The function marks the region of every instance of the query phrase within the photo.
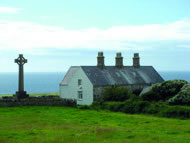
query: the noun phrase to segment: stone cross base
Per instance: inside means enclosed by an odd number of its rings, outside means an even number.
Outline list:
[[[25,92],[27,91],[22,91],[24,92],[15,92],[17,93],[12,96],[16,99],[19,99],[28,98],[29,96],[30,95]]]

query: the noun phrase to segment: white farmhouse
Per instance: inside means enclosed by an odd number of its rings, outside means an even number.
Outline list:
[[[97,61],[97,66],[71,66],[64,78],[60,84],[60,94],[61,98],[71,99],[75,99],[77,100],[77,104],[86,105],[90,105],[94,101],[101,99],[104,92],[105,88],[114,85],[118,85],[130,88],[133,92],[139,93],[143,90],[142,89],[155,83],[158,83],[164,81],[162,78],[156,71],[152,66],[140,66],[139,55],[138,53],[135,53],[133,59],[133,66],[123,66],[123,58],[120,53],[116,53],[116,62],[115,66],[105,66],[104,63],[104,59],[103,52],[99,52],[98,54]]]

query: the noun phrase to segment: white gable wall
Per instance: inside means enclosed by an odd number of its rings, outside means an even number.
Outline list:
[[[66,84],[60,84],[60,97],[62,98],[71,99],[75,99],[77,100],[77,104],[84,105],[88,105],[92,104],[93,100],[93,86],[89,79],[88,78],[85,74],[81,67],[77,69],[70,79],[70,81]],[[82,91],[83,95],[83,99],[81,100],[78,99],[78,91]],[[82,86],[81,84],[82,90],[78,85],[78,80],[81,79],[82,81]]]

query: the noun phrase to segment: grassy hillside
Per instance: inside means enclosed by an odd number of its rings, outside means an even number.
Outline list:
[[[80,110],[75,108],[63,107],[10,107],[8,108],[0,108],[0,143],[25,143],[34,142],[47,143],[72,142],[82,143],[105,142],[112,143],[127,142],[150,143],[154,142],[165,143],[169,142],[176,143],[189,143],[190,137],[190,120],[183,120],[162,118],[154,117],[146,115],[132,115],[121,113],[115,113],[103,111],[85,110]]]

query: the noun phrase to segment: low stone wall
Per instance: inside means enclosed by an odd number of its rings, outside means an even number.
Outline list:
[[[76,106],[76,100],[70,99],[65,99],[61,98],[58,96],[33,96],[23,99],[16,99],[13,97],[7,96],[3,96],[5,97],[0,98],[0,107],[6,107],[23,106]]]

